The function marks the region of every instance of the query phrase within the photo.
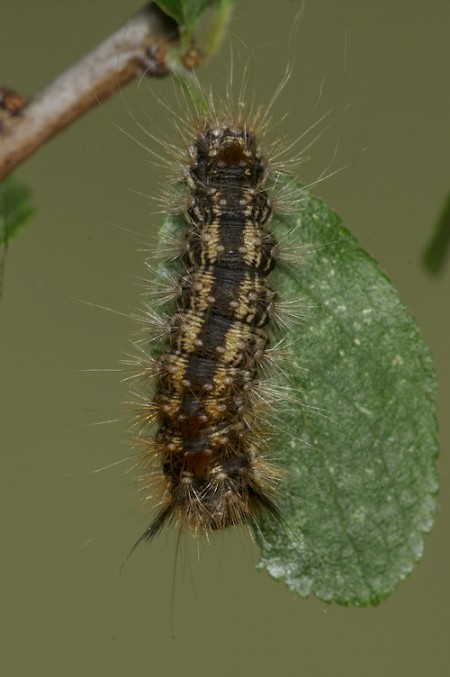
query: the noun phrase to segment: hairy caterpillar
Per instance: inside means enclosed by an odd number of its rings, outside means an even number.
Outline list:
[[[178,264],[177,278],[174,282],[164,327],[165,342],[161,352],[152,362],[153,389],[147,392],[138,419],[145,424],[139,435],[144,445],[142,481],[157,494],[158,513],[139,540],[150,540],[159,533],[165,524],[173,522],[198,534],[238,524],[257,523],[260,514],[281,516],[275,500],[275,485],[282,472],[266,459],[268,406],[264,375],[271,360],[270,336],[280,317],[280,303],[269,279],[280,258],[281,248],[270,229],[272,207],[269,165],[259,140],[265,126],[260,115],[232,114],[218,115],[210,102],[211,114],[196,119],[194,135],[189,144],[183,182],[186,193],[180,213],[182,219],[180,240],[174,257]]]

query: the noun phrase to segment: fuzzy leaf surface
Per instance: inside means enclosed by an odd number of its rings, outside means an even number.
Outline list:
[[[290,391],[285,404],[277,407],[274,438],[269,442],[286,473],[278,500],[285,522],[262,521],[255,533],[262,550],[259,566],[303,597],[313,593],[324,601],[356,605],[377,604],[391,593],[399,581],[405,578],[422,555],[424,533],[431,529],[435,509],[437,436],[434,402],[435,378],[430,355],[416,323],[375,261],[361,249],[352,235],[342,226],[339,217],[306,190],[290,184],[289,191],[296,193],[297,205],[289,216],[272,220],[271,227],[281,242],[300,241],[299,262],[275,272],[272,283],[282,299],[302,299],[306,317],[295,324],[294,336],[288,338],[284,366]]]

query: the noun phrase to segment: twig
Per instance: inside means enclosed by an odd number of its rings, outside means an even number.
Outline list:
[[[169,72],[165,59],[167,50],[178,38],[177,24],[160,10],[154,3],[150,3],[78,63],[61,75],[52,83],[30,98],[22,109],[9,115],[3,115],[0,125],[0,180],[48,140],[61,131],[90,108],[103,101],[143,71],[151,75],[160,76]]]

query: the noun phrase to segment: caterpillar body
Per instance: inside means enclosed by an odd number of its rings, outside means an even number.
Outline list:
[[[272,214],[268,166],[253,128],[240,118],[224,121],[216,115],[196,122],[196,135],[189,147],[184,179],[187,195],[182,212],[184,232],[177,256],[181,270],[175,286],[173,311],[167,321],[165,350],[154,361],[153,369],[155,382],[153,395],[144,405],[144,420],[152,424],[153,433],[144,432],[144,463],[152,468],[150,473],[159,493],[158,513],[139,540],[150,540],[160,532],[164,525],[173,522],[197,535],[233,525],[256,523],[262,513],[281,518],[275,499],[275,486],[282,472],[265,458],[265,440],[269,431],[267,405],[263,396],[265,364],[270,363],[270,331],[277,318],[278,300],[270,278],[279,258],[280,248],[269,226]],[[149,485],[149,473],[141,478]]]

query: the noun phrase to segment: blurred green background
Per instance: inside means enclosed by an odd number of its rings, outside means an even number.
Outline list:
[[[431,280],[419,262],[450,187],[450,4],[443,0],[309,0],[293,50],[287,45],[299,2],[239,0],[231,26],[232,37],[202,75],[223,93],[231,51],[249,61],[249,90],[262,105],[269,100],[291,58],[296,68],[274,109],[276,119],[290,113],[278,130],[294,139],[330,108],[329,127],[308,152],[312,158],[297,170],[306,183],[313,181],[331,162],[330,170],[347,167],[315,188],[392,278],[431,346],[438,375],[442,443],[440,508],[433,533],[426,540],[424,561],[380,608],[351,609],[325,605],[316,599],[301,600],[254,567],[259,555],[247,532],[229,531],[198,550],[187,538],[182,544],[176,565],[174,602],[171,613],[176,535],[168,531],[148,548],[141,548],[119,575],[120,562],[147,522],[149,512],[138,508],[131,461],[126,433],[127,417],[120,405],[129,395],[120,373],[88,369],[115,370],[138,328],[128,316],[138,304],[150,231],[160,223],[159,207],[150,201],[164,175],[151,156],[118,129],[122,128],[159,153],[157,144],[139,130],[136,120],[158,137],[174,138],[172,118],[163,105],[176,106],[171,80],[135,82],[113,100],[84,117],[22,166],[17,174],[33,188],[38,216],[9,249],[0,312],[0,426],[2,431],[0,601],[0,666],[2,675],[208,675],[314,675],[444,677],[450,673],[449,498],[448,462],[449,418],[449,273]],[[140,6],[127,0],[3,1],[0,7],[0,82],[26,94],[34,92],[84,55]],[[108,312],[83,301],[118,311]],[[103,472],[93,471],[117,463]]]

